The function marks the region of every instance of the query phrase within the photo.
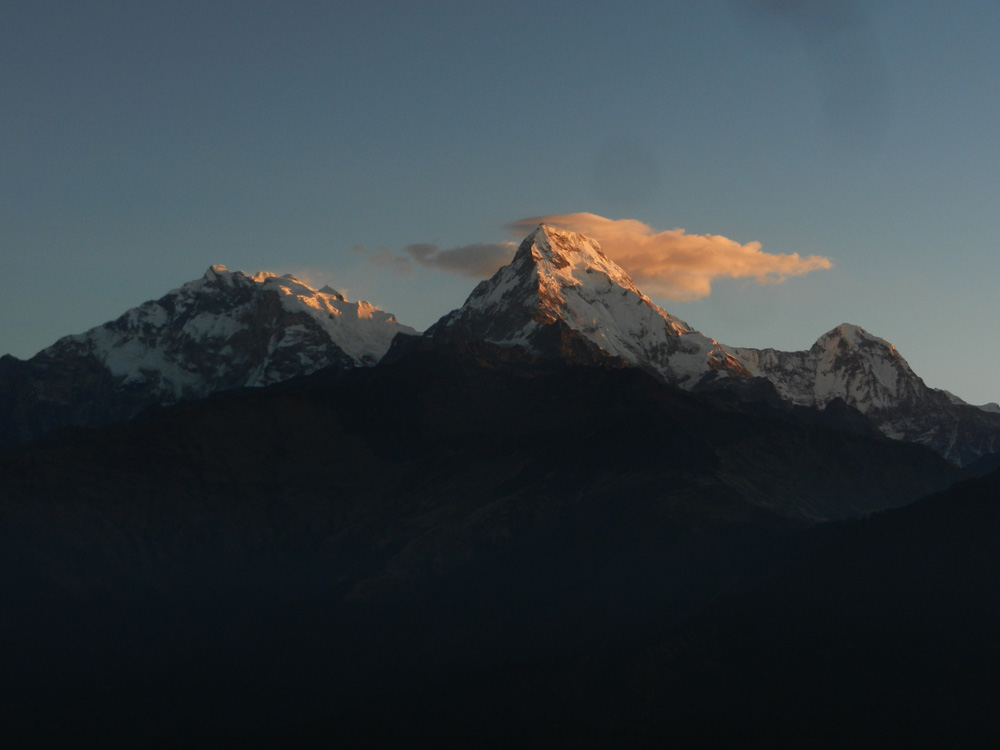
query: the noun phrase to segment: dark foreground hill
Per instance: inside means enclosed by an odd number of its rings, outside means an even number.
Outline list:
[[[582,735],[604,744],[626,736],[643,745],[676,738],[702,746],[741,746],[751,738],[781,747],[927,746],[994,747],[1000,732],[1000,643],[997,638],[1000,620],[1000,473],[993,473],[912,505],[866,519],[809,530],[781,552],[771,570],[744,578],[680,626],[669,627],[639,646],[598,655],[581,670],[576,662],[561,675],[573,678],[572,699],[556,701],[550,713]]]
[[[700,396],[675,390],[634,369],[549,363],[483,344],[461,344],[414,354],[380,368],[321,374],[261,390],[234,392],[147,413],[135,421],[94,431],[69,430],[0,455],[0,547],[2,551],[3,720],[22,741],[78,741],[82,736],[131,745],[210,738],[242,742],[316,739],[404,744],[455,737],[477,742],[624,736],[644,739],[663,724],[680,667],[705,675],[741,641],[731,633],[714,642],[700,631],[679,662],[636,655],[674,643],[687,622],[721,622],[730,595],[784,571],[803,528],[904,505],[953,483],[957,471],[928,449],[865,434],[834,408],[819,425],[726,395]],[[736,606],[730,625],[754,644],[755,602],[786,595],[784,585]],[[711,685],[685,692],[696,707],[711,704]],[[705,710],[720,719],[732,712],[728,704]]]

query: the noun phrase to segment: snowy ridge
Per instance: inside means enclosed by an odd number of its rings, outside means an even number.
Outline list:
[[[859,326],[845,323],[821,336],[808,351],[782,352],[771,349],[758,349],[728,347],[729,352],[741,360],[753,376],[768,378],[782,397],[793,404],[823,408],[837,397],[866,414],[893,407],[927,388],[892,344],[869,333]]]
[[[934,390],[939,392],[945,395],[951,403],[958,405],[968,405],[968,402],[956,395],[944,389],[935,388]],[[996,402],[990,402],[982,405],[974,405],[974,408],[981,410],[988,413],[996,414],[1000,414],[1000,405]]]
[[[316,290],[299,281],[289,274],[282,276],[266,272],[260,272],[252,277],[253,281],[261,284],[263,292],[276,291],[285,310],[293,314],[305,312],[360,366],[374,365],[385,353],[394,335],[399,332],[415,334],[415,329],[400,325],[393,314],[381,310],[366,301],[349,302],[338,292],[326,287],[322,290]]]
[[[768,379],[783,399],[795,405],[822,408],[838,398],[864,414],[887,437],[924,444],[963,466],[981,456],[1000,450],[1000,409],[971,406],[953,394],[926,385],[891,343],[873,335],[857,325],[843,324],[821,336],[808,351],[782,352],[771,349],[728,348],[729,352],[741,360],[753,376]]]
[[[707,378],[726,376],[748,377],[749,373],[725,348],[656,305],[636,287],[630,276],[603,253],[596,241],[579,234],[541,225],[522,242],[513,260],[488,280],[479,284],[462,307],[441,318],[426,334],[433,338],[472,338],[504,345],[518,345],[536,353],[545,353],[544,330],[560,323],[608,356],[619,357],[630,364],[653,371],[669,382],[690,388]]]
[[[80,334],[65,337],[36,357],[84,356],[104,366],[123,388],[153,387],[160,402],[199,397],[223,388],[265,385],[329,366],[373,366],[385,352],[397,332],[416,333],[413,329],[399,324],[393,316],[364,301],[351,303],[333,289],[315,290],[290,275],[282,276],[263,271],[252,276],[215,264],[202,277],[128,311],[114,321]]]

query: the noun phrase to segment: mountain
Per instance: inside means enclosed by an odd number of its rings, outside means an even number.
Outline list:
[[[606,256],[595,241],[579,234],[541,225],[522,242],[512,261],[476,287],[462,307],[445,315],[424,334],[424,345],[453,341],[484,341],[522,348],[529,352],[589,363],[612,358],[655,374],[662,380],[688,390],[730,389],[746,399],[824,411],[843,425],[863,430],[864,419],[887,437],[924,444],[962,466],[1000,450],[1000,414],[995,406],[973,407],[947,392],[927,387],[890,343],[846,323],[823,335],[810,350],[799,353],[724,346],[659,307],[639,290],[628,274]]]
[[[426,332],[425,338],[436,343],[451,341],[484,341],[505,346],[519,346],[531,353],[572,357],[585,362],[615,357],[686,389],[717,378],[744,378],[750,376],[745,367],[721,345],[660,308],[638,289],[628,274],[607,257],[593,239],[542,224],[522,242],[510,264],[476,287],[462,307],[444,316]]]
[[[147,406],[200,398],[222,390],[271,384],[328,367],[349,368],[374,365],[382,357],[396,333],[414,333],[413,329],[398,323],[394,316],[364,302],[351,302],[328,286],[318,291],[292,277],[263,272],[251,276],[216,265],[198,279],[127,312],[115,320],[81,334],[66,336],[25,362],[6,354],[0,361],[0,445],[20,442],[64,425],[91,426],[129,419]]]
[[[861,412],[884,434],[891,438],[924,444],[960,465],[966,465],[981,457],[1000,451],[1000,415],[989,405],[982,407],[973,406],[944,391],[928,387],[913,371],[893,345],[855,325],[843,324],[820,337],[808,351],[788,352],[731,347],[727,350],[742,362],[752,376],[764,378],[772,384],[781,398],[794,405],[821,408],[838,399]]]

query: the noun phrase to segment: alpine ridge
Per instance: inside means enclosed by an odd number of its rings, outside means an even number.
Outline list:
[[[232,388],[264,386],[329,367],[346,368],[376,365],[397,333],[415,333],[413,329],[399,324],[395,317],[365,301],[351,302],[328,286],[318,291],[291,276],[262,272],[252,276],[215,264],[201,277],[124,313],[117,319],[80,334],[65,336],[27,361],[4,355],[0,366],[0,444],[18,443],[65,425],[94,426],[130,418],[146,407],[200,398]]]
[[[1000,416],[989,407],[976,407],[947,392],[927,386],[891,343],[868,332],[860,326],[845,323],[824,333],[808,351],[784,352],[772,349],[728,348],[729,352],[743,363],[754,377],[764,378],[771,383],[782,399],[794,405],[821,409],[838,399],[862,413],[884,434],[891,438],[924,444],[962,466],[1000,449]]]
[[[654,303],[593,239],[542,223],[523,240],[510,263],[477,285],[461,307],[445,315],[422,335],[367,302],[350,302],[332,288],[314,289],[294,277],[262,272],[252,276],[213,265],[204,276],[82,334],[66,336],[28,360],[0,357],[0,445],[22,442],[66,425],[93,426],[129,419],[147,407],[206,397],[221,390],[269,385],[326,368],[356,368],[399,359],[412,350],[478,342],[578,364],[638,367],[665,383],[690,391],[730,391],[743,401],[765,401],[792,411],[821,411],[820,420],[927,446],[963,467],[1000,451],[1000,406],[972,407],[956,396],[926,385],[891,343],[846,322],[822,335],[809,350],[791,352],[728,346],[700,332]]]
[[[435,342],[480,340],[507,346],[519,346],[533,354],[619,359],[653,373],[668,382],[690,390],[708,380],[724,377],[747,378],[750,374],[743,364],[721,345],[660,308],[639,290],[628,274],[605,255],[596,241],[579,234],[542,224],[524,239],[510,264],[500,269],[493,277],[478,284],[463,306],[442,317],[424,336]]]

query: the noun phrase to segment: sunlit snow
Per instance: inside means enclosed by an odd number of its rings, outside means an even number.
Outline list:
[[[463,307],[447,316],[437,325],[444,328],[465,324],[473,318],[501,320],[520,305],[530,313],[528,322],[493,325],[487,339],[497,344],[531,346],[532,334],[539,326],[560,320],[611,356],[619,357],[631,364],[651,368],[669,381],[688,387],[717,374],[743,376],[747,374],[741,364],[715,341],[692,329],[688,324],[664,311],[639,290],[631,278],[602,252],[597,242],[580,234],[542,225],[524,241],[513,261],[475,289]]]
[[[227,379],[226,372],[245,365],[253,356],[253,338],[263,333],[269,336],[265,348],[258,353],[266,359],[250,369],[241,385],[262,385],[290,376],[273,370],[270,364],[281,351],[300,348],[292,354],[301,367],[295,374],[306,374],[329,364],[323,353],[331,344],[343,351],[355,365],[373,365],[384,355],[396,333],[417,333],[411,327],[400,325],[394,316],[364,301],[350,302],[329,287],[320,292],[289,275],[260,272],[252,276],[214,264],[201,278],[130,310],[116,320],[78,335],[65,337],[55,345],[81,350],[101,361],[122,384],[156,383],[166,398],[185,398],[205,395]],[[287,317],[279,322],[276,317],[282,310]],[[268,298],[279,305],[268,309]]]

